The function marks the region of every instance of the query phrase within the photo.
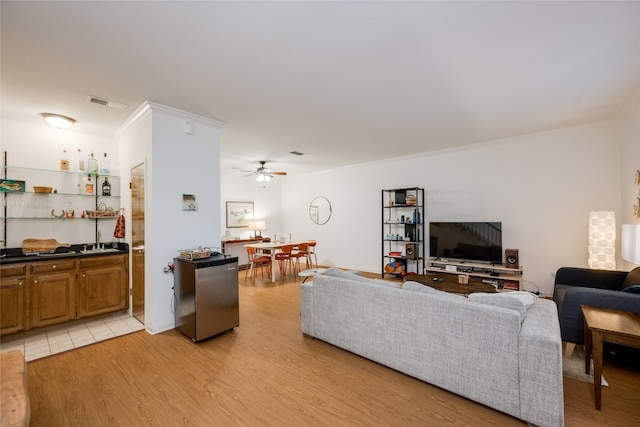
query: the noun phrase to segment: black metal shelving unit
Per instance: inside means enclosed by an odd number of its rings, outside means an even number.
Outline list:
[[[418,187],[382,190],[382,263],[381,273],[382,278],[389,276],[400,278],[409,273],[424,274],[426,252],[425,241],[424,189]]]

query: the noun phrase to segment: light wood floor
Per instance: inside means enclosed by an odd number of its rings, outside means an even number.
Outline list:
[[[32,426],[252,426],[261,425],[284,426],[418,425],[423,426],[461,425],[474,426],[523,426],[523,422],[317,340],[303,337],[300,331],[299,310],[299,279],[272,284],[256,279],[256,284],[245,283],[242,271],[240,277],[240,326],[231,332],[197,344],[174,330],[153,336],[142,331],[28,363],[28,387],[31,400]],[[611,386],[603,389],[603,410],[594,409],[592,385],[565,378],[565,414],[567,426],[607,425],[612,426],[640,425],[640,372],[622,369],[605,363],[604,374]]]

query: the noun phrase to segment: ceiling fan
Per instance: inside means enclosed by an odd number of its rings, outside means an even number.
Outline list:
[[[246,176],[255,175],[258,182],[267,182],[271,180],[275,175],[285,176],[288,174],[285,172],[277,172],[271,170],[265,166],[266,161],[259,161],[260,165],[255,171],[240,170],[244,172],[251,174]]]

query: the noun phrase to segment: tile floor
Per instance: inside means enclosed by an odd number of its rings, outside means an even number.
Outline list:
[[[138,331],[145,329],[144,325],[128,314],[119,314],[114,316],[97,319],[64,327],[47,328],[41,332],[33,331],[8,336],[0,339],[0,352],[19,350],[23,353],[27,362],[91,344],[104,340]]]

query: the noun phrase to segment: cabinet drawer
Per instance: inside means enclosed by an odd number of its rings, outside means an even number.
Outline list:
[[[128,254],[116,254],[118,255],[95,256],[84,258],[79,260],[79,267],[81,270],[111,266],[117,266],[126,265],[128,258]]]
[[[61,260],[59,261],[55,261],[36,263],[32,263],[32,274],[51,273],[51,272],[66,271],[75,269],[76,264],[76,260]]]
[[[22,276],[26,275],[27,269],[27,264],[17,264],[13,265],[2,266],[0,269],[0,277]]]

